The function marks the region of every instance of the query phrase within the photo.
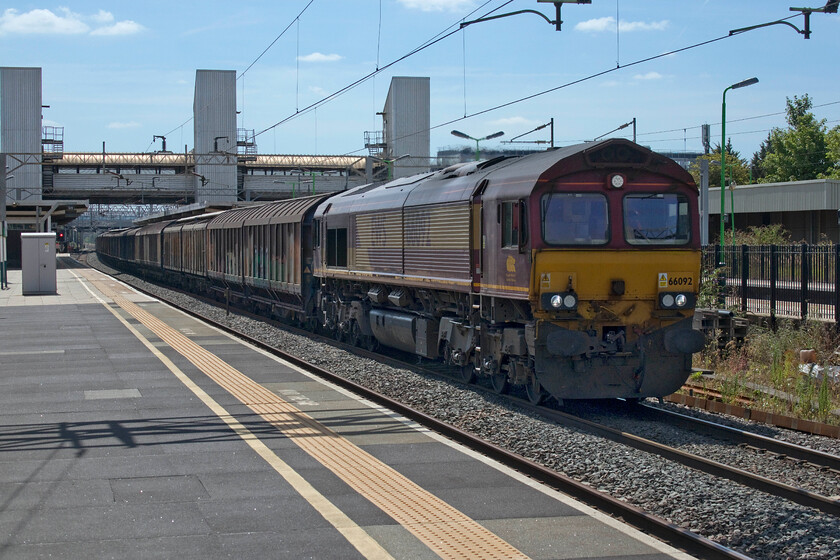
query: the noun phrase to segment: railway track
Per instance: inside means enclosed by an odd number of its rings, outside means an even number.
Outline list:
[[[601,492],[594,491],[591,483],[560,474],[533,461],[526,460],[495,445],[404,404],[321,370],[319,374],[360,394],[486,454],[543,482],[648,532],[674,545],[702,557],[717,558],[747,558],[741,554],[676,525],[670,521]],[[597,437],[618,441],[645,452],[667,457],[669,461],[674,461],[748,486],[822,511],[832,516],[840,515],[837,500],[782,484],[764,481],[750,473],[742,473],[739,469],[707,465],[702,461],[662,444],[644,442],[637,436],[625,440],[619,431],[589,426],[584,419],[543,407],[536,408],[524,399],[513,399],[516,405],[559,424],[590,433],[602,432]],[[836,458],[819,457],[805,450],[780,444],[771,439],[748,434],[737,436],[730,429],[724,438],[718,428],[714,428],[717,438],[726,439],[745,451],[763,449],[770,453],[815,465],[816,469],[837,470]],[[647,406],[640,406],[632,413],[637,416],[641,415],[649,422],[664,422],[688,426],[694,431],[713,429],[708,427],[698,429],[696,421],[670,416],[671,420],[661,420],[663,412]],[[430,369],[416,363],[416,356],[412,363],[376,355],[375,359],[403,369],[422,370],[428,375]],[[319,337],[322,342],[326,341],[369,358],[371,353],[346,345],[336,344],[331,338]],[[431,373],[453,379],[453,373],[436,366]],[[295,357],[280,353],[284,358],[308,369],[309,365]],[[279,351],[253,338],[253,343],[275,353]],[[494,393],[490,387],[473,386],[476,390]],[[231,332],[230,328],[220,323],[219,327]],[[225,305],[214,302],[216,306],[223,309]],[[189,313],[200,316],[189,309],[183,309]],[[674,459],[683,456],[689,457],[681,460]]]
[[[305,370],[398,413],[432,430],[490,457],[539,481],[548,486],[572,496],[583,502],[663,540],[671,545],[703,558],[749,560],[749,557],[643,510],[539,464],[407,405],[347,379],[342,376],[308,362],[229,326],[171,301],[166,301],[169,305],[248,342]],[[346,348],[363,355],[383,360],[383,356],[323,337],[318,337],[323,340]],[[398,360],[387,359],[404,367],[419,369],[415,366]],[[154,297],[162,299],[160,294],[147,291],[135,286],[140,291]],[[515,401],[532,406],[519,398]]]
[[[669,460],[714,476],[725,478],[766,493],[836,516],[840,516],[840,499],[826,496],[717,461],[621,430],[560,411],[546,410],[542,414],[561,424],[585,430],[615,442],[649,453],[655,454]],[[741,436],[744,441],[750,441],[755,449],[773,450],[781,456],[785,456],[784,449],[817,466],[825,465],[839,474],[835,467],[840,466],[840,457],[830,455],[758,436],[750,437],[742,432]],[[683,416],[678,422],[684,425],[696,419]],[[677,421],[669,414],[667,422]],[[704,428],[709,432],[713,429],[708,425]],[[722,433],[716,430],[717,436]],[[690,429],[697,428],[693,424]]]
[[[765,451],[775,454],[781,458],[788,458],[807,463],[819,468],[829,469],[840,475],[840,456],[826,453],[803,446],[783,441],[736,428],[667,410],[641,404],[640,408],[647,418],[658,421],[664,421],[683,426],[696,432],[710,436],[731,441],[739,445],[760,451]]]

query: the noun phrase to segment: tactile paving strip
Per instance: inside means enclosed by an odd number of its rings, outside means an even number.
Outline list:
[[[239,400],[274,426],[314,458],[403,526],[442,558],[463,559],[507,559],[528,558],[523,553],[464,514],[425,490],[384,463],[321,424],[302,411],[252,380],[222,360],[118,293],[113,283],[95,278],[91,272],[84,276],[104,294]]]

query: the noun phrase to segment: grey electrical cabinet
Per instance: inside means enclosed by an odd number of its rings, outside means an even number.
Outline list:
[[[56,233],[21,233],[22,295],[53,294],[57,293],[56,264]]]

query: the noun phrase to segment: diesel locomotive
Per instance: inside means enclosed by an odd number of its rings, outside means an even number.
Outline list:
[[[609,139],[517,157],[466,163],[382,184],[363,185],[340,193],[287,200],[102,234],[96,248],[104,261],[252,306],[364,347],[390,347],[451,364],[465,383],[485,376],[498,393],[520,385],[534,403],[546,398],[573,399],[662,397],[677,390],[690,374],[692,354],[704,347],[704,335],[691,327],[699,286],[700,257],[698,190],[690,175],[674,161],[624,139]]]

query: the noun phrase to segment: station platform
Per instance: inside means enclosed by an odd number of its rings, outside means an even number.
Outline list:
[[[57,295],[21,296],[20,271],[9,271],[10,290],[0,291],[0,558],[176,558],[180,560],[224,558],[523,558],[546,559],[587,558],[653,560],[691,557],[508,469],[163,304],[89,268],[58,269]]]

